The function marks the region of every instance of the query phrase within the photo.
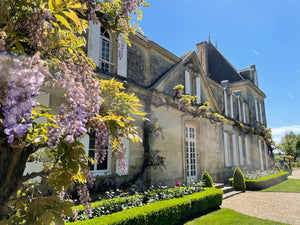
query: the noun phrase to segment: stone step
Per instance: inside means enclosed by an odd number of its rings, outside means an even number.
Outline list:
[[[224,191],[223,192],[224,194],[234,191],[233,187],[229,186],[225,186],[222,188],[220,189]]]
[[[224,187],[224,183],[215,183],[213,184],[215,188],[220,189],[222,189]]]
[[[223,199],[226,199],[232,196],[242,193],[242,191],[232,191],[230,192],[229,192],[225,194],[223,194]]]

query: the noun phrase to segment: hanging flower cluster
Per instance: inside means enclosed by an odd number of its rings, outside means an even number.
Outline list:
[[[136,15],[139,6],[142,6],[144,1],[142,0],[121,0],[123,4],[124,12],[124,14],[128,14],[135,13]]]
[[[48,145],[52,148],[56,148],[61,136],[66,141],[70,143],[74,142],[74,138],[87,133],[86,126],[89,118],[93,118],[99,111],[102,101],[100,94],[100,83],[94,78],[94,74],[91,67],[82,63],[83,67],[77,67],[71,59],[68,63],[60,62],[58,64],[60,71],[58,78],[58,87],[63,89],[65,94],[66,102],[60,106],[59,115],[55,119],[59,127],[50,127],[48,134]]]
[[[18,59],[17,58],[13,59],[6,57],[0,58],[0,104],[3,117],[3,125],[5,128],[4,132],[8,135],[8,143],[12,143],[16,134],[20,138],[22,138],[29,127],[31,127],[31,121],[32,111],[36,104],[36,98],[39,94],[39,91],[44,81],[44,75],[48,73],[45,62],[40,59],[37,53],[33,58],[25,57]]]

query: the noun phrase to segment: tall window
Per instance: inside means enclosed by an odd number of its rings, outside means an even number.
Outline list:
[[[111,39],[109,34],[107,30],[102,27],[101,26],[100,39],[100,66],[99,64],[100,69],[104,71],[109,72],[111,71]]]
[[[98,156],[96,155],[94,150],[95,148],[96,139],[95,132],[92,132],[89,139],[88,150],[88,155],[89,157],[94,159],[95,161],[93,165],[89,160],[88,165],[91,171],[93,171],[95,175],[100,174],[109,173],[110,171],[111,156],[109,152],[108,151],[108,145],[106,148],[106,155],[104,161],[100,163],[96,160]],[[101,156],[100,157],[101,159]]]
[[[185,129],[186,150],[186,162],[187,178],[190,179],[195,179],[197,178],[196,171],[196,132],[194,127],[186,126]]]

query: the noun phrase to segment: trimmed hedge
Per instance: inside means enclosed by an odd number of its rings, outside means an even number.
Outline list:
[[[95,218],[88,220],[79,221],[65,224],[84,225],[98,224],[105,225],[128,225],[132,224],[139,225],[146,225],[150,224],[161,225],[170,225],[175,224],[197,214],[205,212],[219,207],[222,203],[223,195],[223,191],[218,189],[212,188],[207,188],[205,191],[186,196],[179,198],[169,200],[165,200],[158,202],[151,203],[147,205],[142,206],[124,210],[123,211]]]
[[[246,186],[246,190],[259,190],[267,188],[282,182],[282,181],[286,180],[289,175],[290,175],[289,172],[286,172],[282,171],[276,174],[264,177],[254,180],[245,180]],[[233,180],[233,178],[230,178],[229,181],[231,186],[232,186]]]
[[[236,167],[234,171],[233,178],[233,187],[235,190],[239,190],[240,191],[245,192],[246,188],[245,179],[243,174],[240,168],[238,167]]]
[[[209,173],[205,171],[202,176],[203,186],[206,187],[213,187],[213,180]]]

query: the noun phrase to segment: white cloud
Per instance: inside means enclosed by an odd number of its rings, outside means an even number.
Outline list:
[[[292,126],[287,126],[275,128],[272,128],[272,131],[273,139],[277,145],[278,144],[279,144],[281,140],[282,137],[286,134],[290,132],[293,132],[297,134],[300,134],[300,125],[294,125]]]
[[[288,93],[289,97],[292,98],[293,98],[293,96],[289,91]]]

